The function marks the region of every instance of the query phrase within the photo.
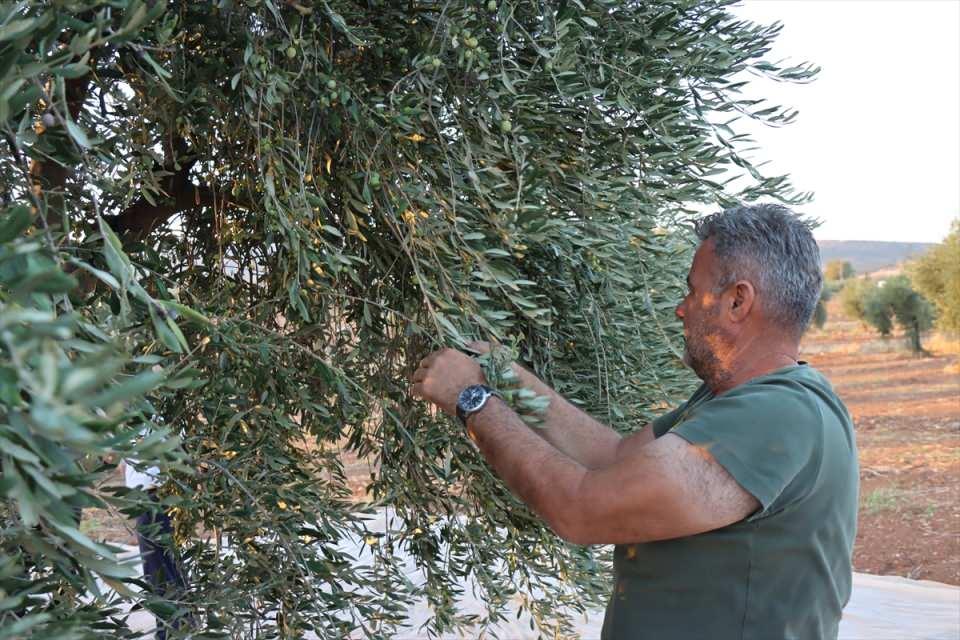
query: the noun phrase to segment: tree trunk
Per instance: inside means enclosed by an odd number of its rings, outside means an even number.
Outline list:
[[[916,354],[924,353],[920,340],[920,328],[918,322],[912,322],[909,332],[911,351]]]

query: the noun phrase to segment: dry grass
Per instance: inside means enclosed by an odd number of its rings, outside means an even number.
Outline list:
[[[932,352],[939,354],[960,354],[960,337],[956,336],[951,336],[942,332],[934,332],[927,337],[925,343],[925,347]]]

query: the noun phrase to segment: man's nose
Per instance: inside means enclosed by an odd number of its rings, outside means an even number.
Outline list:
[[[685,314],[684,309],[684,303],[682,302],[676,307],[675,312],[675,314],[678,318],[682,320],[683,319]]]

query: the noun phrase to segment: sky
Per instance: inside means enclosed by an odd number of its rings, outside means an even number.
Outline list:
[[[797,209],[822,221],[815,234],[818,239],[938,242],[948,233],[951,221],[960,216],[960,0],[745,0],[733,9],[734,14],[766,25],[779,19],[785,25],[769,56],[797,63],[810,60],[823,68],[818,78],[810,84],[790,85],[767,81],[757,83],[756,96],[799,109],[797,121],[784,127],[751,126],[748,130],[761,148],[752,158],[770,160],[765,173],[789,173],[798,191],[814,191],[814,201]]]

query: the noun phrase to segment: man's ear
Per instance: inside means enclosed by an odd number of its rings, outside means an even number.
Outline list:
[[[736,322],[740,322],[746,319],[750,313],[755,302],[756,296],[756,292],[754,286],[748,281],[742,280],[736,282],[731,289],[732,296],[730,302],[729,311],[731,319]]]

